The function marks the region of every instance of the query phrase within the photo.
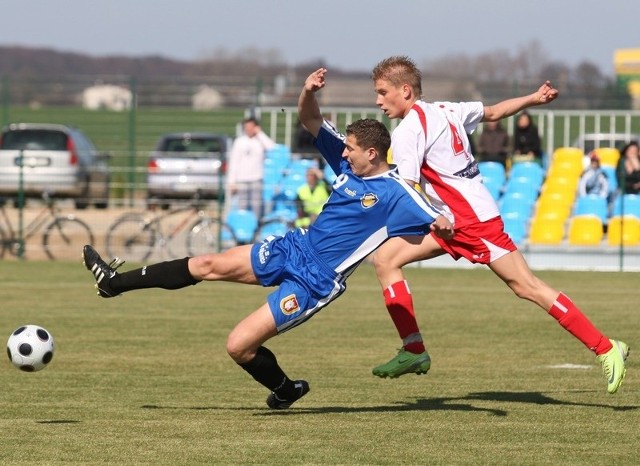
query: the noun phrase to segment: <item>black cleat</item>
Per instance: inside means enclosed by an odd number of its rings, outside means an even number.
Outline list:
[[[116,269],[122,265],[125,262],[117,257],[109,264],[104,261],[96,250],[91,245],[85,245],[82,252],[84,266],[93,274],[96,281],[95,287],[99,296],[106,298],[117,296],[118,294],[113,291],[109,285],[109,281],[117,274]]]
[[[273,392],[268,396],[266,402],[269,408],[274,409],[286,409],[290,407],[293,403],[301,398],[309,392],[310,388],[308,382],[303,380],[296,380],[294,382],[297,392],[296,396],[292,399],[281,399]]]

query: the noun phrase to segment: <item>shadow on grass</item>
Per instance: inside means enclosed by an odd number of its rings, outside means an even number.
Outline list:
[[[620,406],[608,404],[575,402],[556,399],[538,392],[499,392],[475,392],[462,397],[421,398],[408,402],[397,402],[389,405],[373,406],[329,406],[313,408],[298,407],[288,410],[275,410],[261,409],[254,415],[288,415],[311,414],[346,413],[367,413],[419,411],[438,411],[442,410],[451,411],[483,412],[495,416],[508,416],[508,410],[475,406],[470,402],[477,401],[485,401],[501,403],[526,403],[538,405],[549,405],[574,406],[610,409],[614,411],[622,411],[637,410],[639,406]],[[258,408],[216,407],[186,407],[174,406],[142,405],[142,409],[211,410],[254,411]]]

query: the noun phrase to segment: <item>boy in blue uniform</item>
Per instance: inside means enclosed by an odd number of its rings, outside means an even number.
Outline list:
[[[107,265],[90,245],[85,246],[83,252],[84,263],[94,276],[100,297],[111,297],[134,289],[153,288],[176,289],[196,284],[202,280],[215,281],[219,280],[279,287],[268,296],[267,302],[239,323],[229,335],[227,345],[228,354],[258,382],[271,390],[266,403],[272,409],[287,408],[310,390],[307,381],[289,379],[278,364],[274,355],[262,344],[272,337],[302,323],[339,296],[346,289],[345,280],[366,257],[391,236],[423,235],[430,231],[445,237],[453,236],[453,226],[399,177],[396,171],[387,164],[386,155],[390,145],[390,135],[382,123],[370,119],[358,120],[347,127],[345,139],[322,116],[314,93],[325,86],[325,69],[319,69],[307,78],[299,99],[299,115],[304,126],[316,139],[316,145],[338,176],[334,184],[332,193],[314,224],[308,230],[300,229],[289,232],[283,237],[272,237],[259,244],[239,246],[219,254],[210,254],[160,263],[121,273],[114,271],[122,262],[118,259]]]

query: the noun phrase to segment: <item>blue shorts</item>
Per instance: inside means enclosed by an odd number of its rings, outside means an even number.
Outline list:
[[[303,323],[343,293],[346,288],[343,277],[323,263],[308,246],[303,228],[288,232],[284,237],[271,237],[253,246],[251,252],[251,260],[254,273],[262,286],[278,286],[277,290],[270,294],[267,299],[279,334]]]

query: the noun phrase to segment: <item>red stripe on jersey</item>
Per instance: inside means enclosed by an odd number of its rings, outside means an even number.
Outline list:
[[[421,174],[431,185],[438,196],[449,208],[453,214],[456,226],[460,226],[480,221],[474,210],[464,196],[453,186],[443,181],[439,174],[428,165],[427,157],[424,157],[421,167]],[[416,111],[422,126],[425,136],[425,143],[426,145],[427,133],[426,116],[422,108],[416,104],[411,108]],[[452,156],[456,156],[453,149],[452,147]],[[454,136],[460,137],[456,131]]]

